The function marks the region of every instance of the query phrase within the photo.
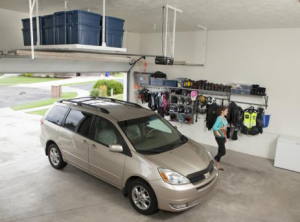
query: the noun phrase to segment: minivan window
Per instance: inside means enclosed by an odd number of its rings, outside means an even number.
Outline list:
[[[46,120],[55,124],[60,125],[61,125],[62,121],[63,121],[64,117],[67,112],[69,108],[64,106],[54,106],[49,113],[46,118]]]
[[[108,146],[112,144],[119,144],[123,146],[125,145],[123,140],[120,134],[115,126],[109,121],[105,119],[100,117],[96,117],[94,134],[93,137],[93,139],[97,142],[106,146]]]
[[[82,135],[83,136],[88,137],[89,135],[91,123],[92,123],[93,115],[87,115],[86,118],[83,119],[81,124],[79,125],[78,130],[78,134]]]
[[[187,138],[179,133],[174,127],[163,118],[157,115],[152,115],[150,116],[119,122],[119,125],[137,151],[144,154],[152,154],[161,153],[169,150],[174,149],[187,142]]]
[[[70,130],[75,131],[76,127],[85,121],[89,117],[93,115],[77,110],[71,110],[68,115],[65,121],[64,126],[66,128]],[[85,126],[81,128],[81,132],[83,133],[87,133],[89,132],[85,132],[90,128],[88,128]]]

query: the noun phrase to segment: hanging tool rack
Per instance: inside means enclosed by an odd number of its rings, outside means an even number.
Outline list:
[[[157,92],[166,91],[171,92],[169,91],[179,89],[183,90],[192,91],[196,91],[198,92],[198,96],[196,100],[194,103],[194,109],[196,112],[192,113],[197,115],[196,116],[195,121],[196,123],[198,119],[198,114],[197,109],[199,102],[198,97],[201,95],[208,96],[212,96],[217,100],[221,101],[223,107],[225,105],[224,102],[231,103],[229,102],[234,102],[240,104],[263,107],[268,108],[268,101],[269,97],[267,95],[263,96],[252,95],[246,94],[233,94],[230,92],[213,91],[207,90],[203,90],[190,88],[178,87],[161,86],[151,85],[142,85],[142,87],[148,89],[153,92],[153,91]],[[235,96],[233,95],[240,96],[258,98],[262,98],[264,99],[264,103],[255,103],[240,101],[232,100],[232,96]]]

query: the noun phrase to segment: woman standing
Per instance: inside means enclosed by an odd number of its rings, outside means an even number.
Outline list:
[[[218,112],[218,116],[212,128],[217,142],[218,144],[218,153],[215,157],[214,159],[215,159],[217,167],[219,170],[224,171],[224,170],[220,165],[220,163],[221,157],[225,155],[226,153],[225,143],[226,141],[226,132],[227,124],[228,124],[226,119],[225,116],[227,116],[228,110],[228,108],[223,106],[219,108]]]

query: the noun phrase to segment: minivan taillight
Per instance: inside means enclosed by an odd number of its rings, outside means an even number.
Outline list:
[[[43,117],[40,121],[41,125],[45,124],[44,123],[44,119]]]

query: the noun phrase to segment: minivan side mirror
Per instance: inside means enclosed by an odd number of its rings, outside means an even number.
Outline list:
[[[118,144],[112,144],[110,145],[109,146],[109,151],[111,152],[122,153],[123,152],[123,148],[122,145]]]
[[[177,131],[178,127],[173,125],[173,126]]]

